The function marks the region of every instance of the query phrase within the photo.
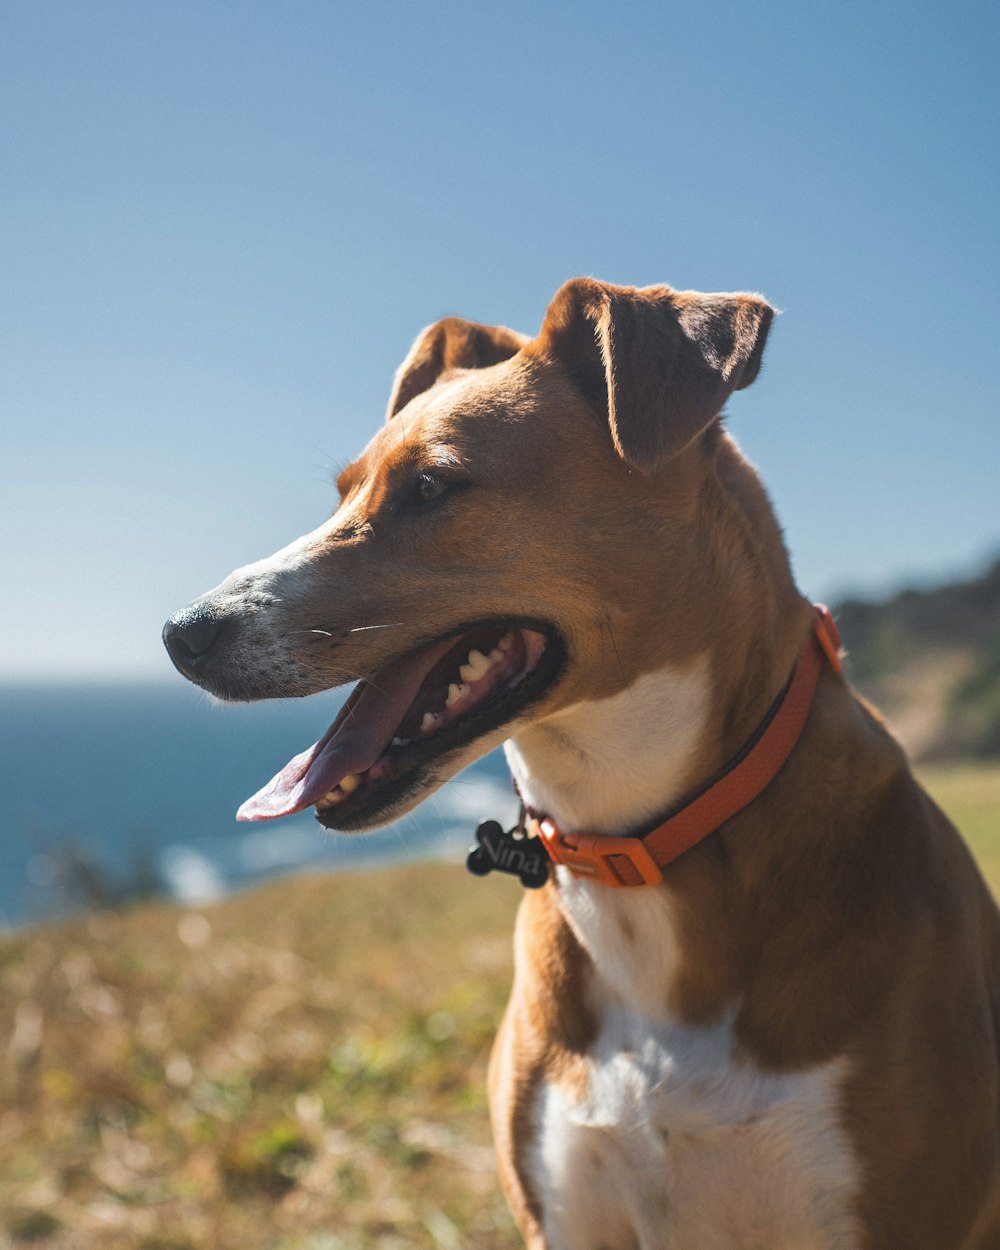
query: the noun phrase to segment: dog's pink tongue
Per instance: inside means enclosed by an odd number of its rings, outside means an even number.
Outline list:
[[[453,644],[453,639],[440,642],[409,658],[395,662],[379,672],[373,682],[360,682],[325,735],[313,746],[295,757],[265,786],[241,805],[237,812],[237,820],[252,821],[273,819],[300,811],[314,803],[337,785],[347,774],[364,772],[374,764],[389,744],[396,729],[409,710],[426,676]]]

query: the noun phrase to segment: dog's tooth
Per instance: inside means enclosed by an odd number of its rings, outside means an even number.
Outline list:
[[[390,746],[395,747],[399,747],[409,745],[411,739],[406,739],[396,736],[392,738]]]
[[[446,707],[450,707],[469,693],[469,686],[463,682],[457,685],[453,683],[449,685],[446,701]]]
[[[507,652],[512,648],[514,641],[514,637],[513,632],[508,632],[499,639],[498,646],[502,652]]]
[[[473,649],[469,654],[467,662],[460,666],[459,673],[464,682],[471,682],[480,679],[489,669],[493,662],[477,650]]]
[[[490,652],[489,658],[492,665],[501,662],[504,658],[504,653],[497,647]]]
[[[348,795],[358,788],[362,780],[361,774],[349,774],[342,778],[338,784],[338,788],[346,795]]]
[[[422,733],[427,733],[436,728],[441,716],[429,711],[424,713],[420,728]]]

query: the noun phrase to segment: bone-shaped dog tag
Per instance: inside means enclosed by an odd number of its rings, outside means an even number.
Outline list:
[[[506,833],[496,820],[488,820],[481,823],[476,831],[477,845],[470,850],[466,862],[467,869],[476,876],[484,876],[494,870],[517,876],[526,888],[538,888],[544,885],[548,877],[549,859],[540,838],[526,836],[518,827]]]

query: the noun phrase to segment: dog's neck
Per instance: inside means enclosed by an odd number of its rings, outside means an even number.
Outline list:
[[[709,720],[712,691],[707,654],[682,671],[665,668],[643,675],[620,693],[602,700],[580,702],[536,724],[509,740],[505,751],[524,803],[550,816],[565,830],[616,835],[632,833],[661,814],[681,797],[692,780],[692,772]]]
[[[517,735],[506,744],[507,758],[525,804],[552,817],[563,830],[625,836],[647,828],[706,778],[699,772],[714,755],[708,744],[718,735],[717,682],[713,680],[711,656],[704,653],[682,671],[668,666],[641,676],[622,692],[605,699],[579,703]],[[667,888],[619,889],[573,876],[566,867],[555,869],[560,908],[591,960],[597,978],[589,993],[594,1006],[621,1007],[650,1018],[671,1017],[676,975],[682,962],[681,938],[675,922],[675,892]]]
[[[562,829],[627,835],[649,824],[686,793],[710,719],[711,685],[707,655],[682,672],[665,668],[642,676],[625,691],[606,699],[577,704],[509,740],[504,749],[524,803],[553,817]],[[592,990],[593,1003],[618,1003],[650,1017],[661,1016],[670,1000],[679,954],[670,895],[663,889],[619,890],[572,876],[566,868],[556,868],[560,906],[582,946],[589,953],[598,979]],[[621,941],[625,915],[627,924],[644,954],[637,961],[634,947]]]

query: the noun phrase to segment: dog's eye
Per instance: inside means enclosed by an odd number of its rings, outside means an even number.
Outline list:
[[[438,499],[448,491],[450,485],[446,480],[428,472],[422,472],[417,478],[415,488],[416,501],[423,504],[430,503]]]

